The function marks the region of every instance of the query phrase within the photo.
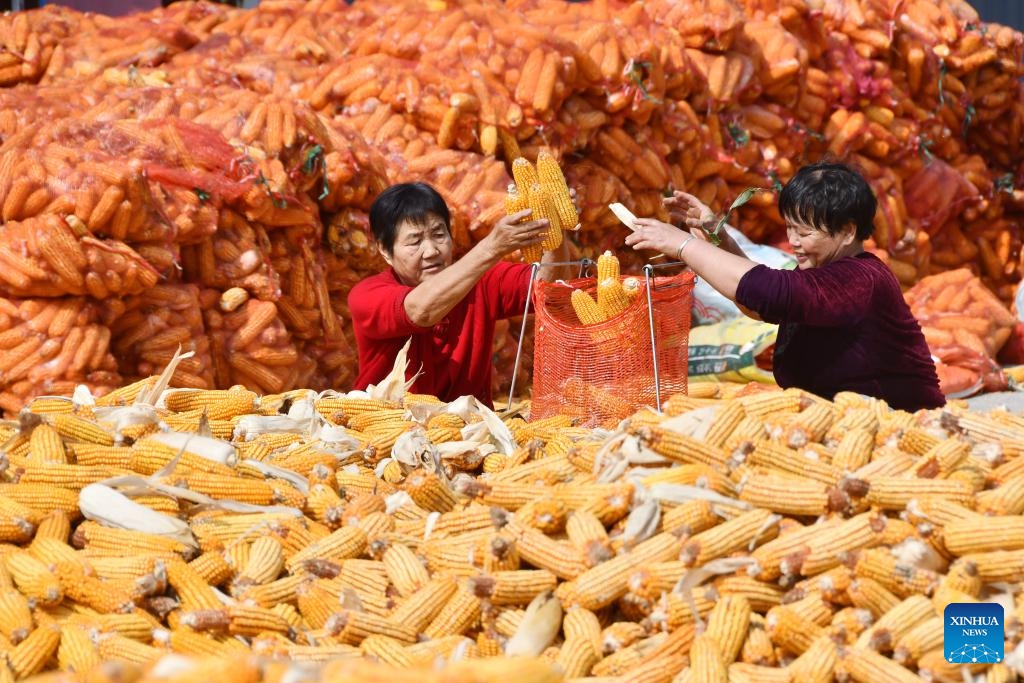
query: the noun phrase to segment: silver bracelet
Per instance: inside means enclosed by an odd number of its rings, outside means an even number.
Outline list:
[[[689,243],[690,241],[694,239],[694,236],[691,234],[682,242],[677,251],[677,260],[682,260],[682,253],[685,248]]]

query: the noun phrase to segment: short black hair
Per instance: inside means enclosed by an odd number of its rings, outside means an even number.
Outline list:
[[[830,161],[820,161],[801,168],[784,187],[779,197],[779,211],[784,219],[798,221],[809,226],[825,230],[832,235],[838,234],[845,226],[852,223],[855,227],[857,240],[865,240],[873,234],[877,200],[871,188],[861,173],[846,164]]]
[[[384,190],[372,204],[369,214],[370,227],[376,241],[388,254],[392,253],[399,225],[404,219],[415,223],[425,222],[429,214],[441,217],[450,235],[450,212],[442,196],[431,185],[421,182],[395,184]]]

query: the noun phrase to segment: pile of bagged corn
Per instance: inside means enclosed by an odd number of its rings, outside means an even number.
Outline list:
[[[81,388],[73,398],[36,398],[1,434],[5,467],[0,494],[0,681],[43,675],[37,681],[196,681],[228,676],[254,681],[358,680],[716,682],[961,681],[965,671],[990,683],[1018,680],[1024,634],[1024,419],[1002,410],[974,413],[959,405],[914,414],[890,410],[878,400],[842,393],[831,403],[797,391],[703,383],[667,400],[663,415],[644,409],[611,430],[583,430],[562,416],[527,423],[514,412],[499,416],[467,398],[446,405],[428,396],[408,395],[391,379],[368,395],[297,391],[260,396],[239,386],[223,391],[166,388],[166,373],[95,398]],[[943,659],[943,609],[949,602],[994,601],[1005,609],[1006,662],[953,665]]]
[[[352,284],[382,265],[366,233],[368,204],[387,182],[425,179],[437,186],[452,206],[455,237],[461,250],[476,242],[500,214],[515,150],[532,159],[548,145],[579,192],[583,214],[582,255],[621,249],[624,233],[606,206],[619,200],[638,214],[657,214],[663,190],[687,189],[721,211],[747,186],[772,188],[802,163],[828,152],[861,165],[881,199],[876,246],[907,286],[933,272],[967,265],[1006,302],[1020,277],[1021,155],[1021,34],[980,20],[959,0],[808,2],[796,0],[661,0],[626,5],[613,0],[567,4],[557,0],[399,2],[266,0],[252,11],[185,1],[152,12],[114,19],[53,6],[0,16],[0,214],[0,408],[13,413],[32,395],[69,392],[83,381],[99,393],[146,376],[167,362],[182,340],[197,354],[179,367],[175,385],[209,389],[241,384],[265,394],[296,388],[349,388],[354,360],[345,297]],[[771,240],[781,225],[773,189],[759,194],[736,218],[756,240]],[[517,339],[501,325],[495,357],[512,360]],[[499,393],[507,392],[511,362],[496,372]]]

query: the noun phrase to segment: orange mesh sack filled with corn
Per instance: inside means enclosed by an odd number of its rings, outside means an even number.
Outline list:
[[[622,276],[618,259],[608,251],[597,259],[596,275],[567,282],[537,282],[533,390],[530,415],[534,419],[569,413],[591,426],[614,424],[641,406],[656,404],[654,351],[657,357],[661,393],[685,392],[693,282],[692,272],[653,278],[650,296],[654,321],[652,336],[645,278]]]

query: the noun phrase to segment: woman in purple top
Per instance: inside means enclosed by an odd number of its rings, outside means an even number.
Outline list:
[[[695,273],[753,317],[779,324],[774,360],[774,376],[781,387],[797,387],[829,399],[840,391],[851,391],[884,399],[891,407],[910,411],[939,407],[945,403],[931,356],[919,325],[905,301],[897,279],[883,262],[862,247],[872,232],[877,203],[871,188],[860,174],[841,163],[821,162],[802,168],[782,190],[778,204],[798,266],[796,270],[776,270],[749,260],[723,229],[719,248],[707,241],[705,232],[714,214],[695,197],[679,191],[665,201],[674,222],[682,222],[690,229],[689,233],[656,219],[636,219],[634,232],[625,239],[635,249],[653,249],[686,262]]]

